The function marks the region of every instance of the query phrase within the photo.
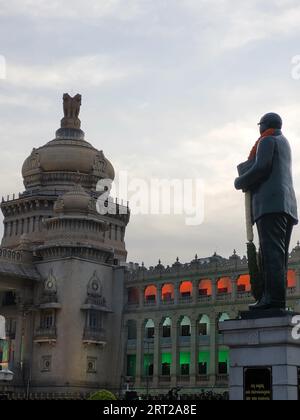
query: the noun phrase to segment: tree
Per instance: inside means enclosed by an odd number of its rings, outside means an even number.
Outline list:
[[[87,399],[90,400],[104,400],[108,401],[117,400],[116,396],[112,393],[109,391],[105,390],[101,390],[89,395],[91,396]]]

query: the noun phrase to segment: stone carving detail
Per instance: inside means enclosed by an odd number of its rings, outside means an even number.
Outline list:
[[[53,270],[51,269],[48,275],[48,278],[45,280],[44,285],[44,292],[49,293],[57,293],[57,281],[53,273]]]
[[[58,213],[62,213],[64,210],[64,201],[62,197],[59,197],[56,201],[54,205],[55,207],[55,211]]]
[[[105,170],[106,164],[105,159],[103,153],[98,153],[96,156],[93,167],[93,170],[96,175],[101,175]]]
[[[93,275],[88,284],[88,287],[87,292],[88,296],[97,297],[102,297],[103,292],[103,288],[102,283],[98,276],[97,271],[95,271]]]
[[[88,284],[87,289],[87,298],[86,303],[89,304],[106,307],[106,300],[103,296],[103,285],[100,279],[99,278],[97,271],[95,271]]]
[[[79,129],[81,125],[81,120],[80,122],[79,116],[81,104],[81,100],[82,98],[80,94],[78,94],[73,97],[72,98],[69,94],[65,93],[63,96],[63,101],[64,117],[61,122],[61,127],[64,128],[68,128]]]
[[[41,299],[41,303],[45,304],[46,303],[56,303],[58,302],[57,293],[57,281],[53,273],[53,269],[50,269],[47,279],[44,282]]]
[[[29,169],[34,170],[34,169],[38,169],[40,166],[40,159],[39,152],[35,149],[32,150],[32,151],[28,165],[29,165]]]

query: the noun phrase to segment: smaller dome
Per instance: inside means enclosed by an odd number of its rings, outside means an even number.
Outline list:
[[[96,207],[95,200],[90,196],[86,192],[81,185],[77,184],[73,189],[62,196],[58,198],[54,205],[54,213],[58,214],[65,213],[63,214],[70,213],[88,213],[96,211]]]

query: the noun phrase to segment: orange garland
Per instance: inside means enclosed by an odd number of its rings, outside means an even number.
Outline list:
[[[276,130],[272,128],[267,130],[266,130],[256,142],[252,149],[248,158],[248,160],[254,159],[256,156],[257,150],[260,140],[266,137],[273,136],[275,135]]]

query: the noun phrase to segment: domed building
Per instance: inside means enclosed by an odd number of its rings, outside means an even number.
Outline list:
[[[64,97],[64,106],[65,116],[61,122],[61,128],[57,130],[55,139],[37,149],[34,149],[23,165],[22,172],[25,187],[27,191],[41,191],[48,192],[68,190],[76,181],[79,172],[81,179],[81,183],[83,187],[90,191],[96,190],[97,182],[101,179],[114,179],[115,175],[113,166],[105,157],[102,150],[100,151],[94,148],[91,144],[86,141],[84,132],[80,129],[81,123],[78,117],[81,100],[81,95],[76,95],[74,99],[65,94]]]
[[[63,195],[66,202],[67,211],[71,211],[74,204],[74,211],[79,201],[89,200],[91,208],[96,206],[96,202],[102,192],[97,190],[97,183],[102,180],[114,180],[115,174],[113,166],[105,156],[102,150],[98,150],[85,140],[85,135],[81,128],[81,122],[79,118],[79,114],[81,103],[81,95],[76,95],[73,99],[66,93],[63,98],[64,117],[61,121],[61,128],[57,129],[55,139],[34,150],[23,164],[22,173],[25,189],[18,197],[2,201],[1,208],[4,215],[4,236],[2,240],[2,247],[14,249],[18,247],[22,235],[26,234],[34,248],[45,243],[47,232],[45,221],[53,216],[55,206],[57,207]],[[124,240],[125,230],[129,220],[129,210],[123,214],[117,210],[117,215],[104,217],[107,227],[104,235],[107,246],[114,249],[114,257],[119,261],[125,261],[127,256]],[[75,185],[80,185],[81,194],[72,194]]]
[[[125,231],[130,217],[128,207],[123,208],[116,202],[116,213],[100,215],[97,210],[97,200],[102,200],[101,190],[97,191],[97,183],[101,180],[113,181],[115,176],[113,167],[102,151],[98,150],[86,141],[79,117],[81,96],[77,95],[73,98],[66,93],[63,98],[64,116],[53,140],[32,151],[24,163],[22,170],[25,192],[2,201],[1,207],[4,217],[4,235],[2,241],[0,268],[0,306],[10,303],[9,315],[18,329],[10,343],[10,361],[13,365],[15,390],[24,389],[23,379],[30,376],[30,387],[32,392],[45,389],[49,392],[90,392],[101,387],[118,387],[122,358],[119,353],[122,347],[120,342],[123,304],[124,264],[126,260]],[[8,292],[1,294],[4,286]]]

